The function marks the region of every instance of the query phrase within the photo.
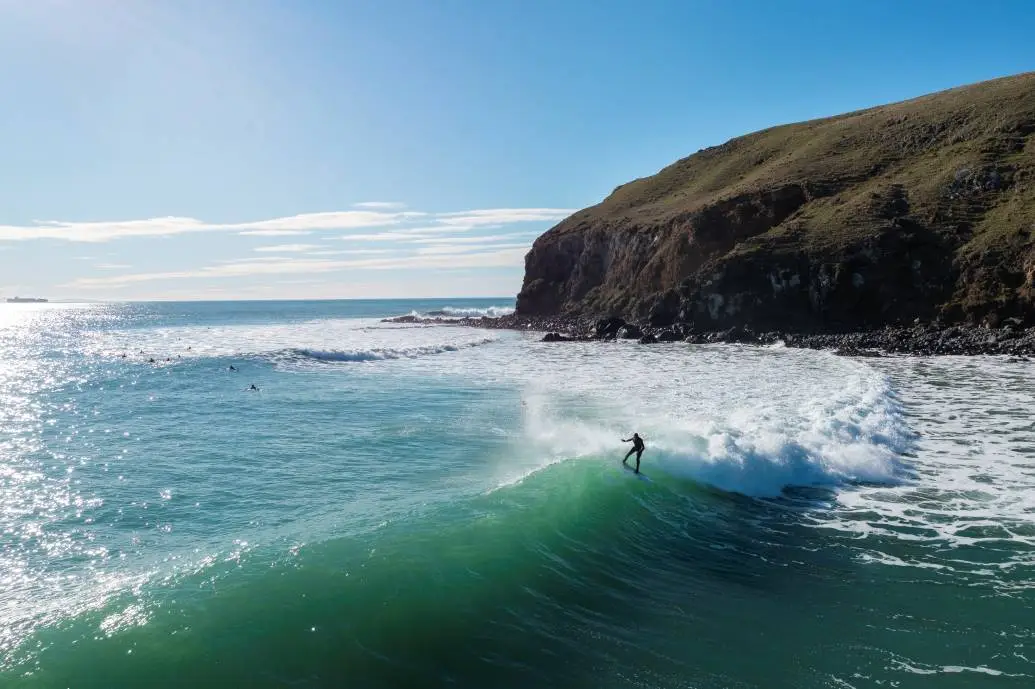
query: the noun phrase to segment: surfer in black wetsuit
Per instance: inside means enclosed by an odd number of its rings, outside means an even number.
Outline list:
[[[623,464],[626,464],[628,458],[635,452],[636,456],[636,465],[635,472],[639,473],[640,458],[644,448],[644,443],[642,439],[635,431],[631,439],[622,439],[622,442],[633,442],[633,446],[623,459]]]

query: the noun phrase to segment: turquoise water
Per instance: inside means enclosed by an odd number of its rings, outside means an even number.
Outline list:
[[[534,334],[379,321],[404,313],[499,313],[511,305],[501,300],[173,303],[105,305],[4,305],[0,318],[0,687],[1028,687],[1034,685],[1032,604],[1035,600],[1035,389],[1031,364],[999,358],[853,359],[794,349],[612,343],[542,344]],[[634,429],[646,438],[643,481],[618,465]]]

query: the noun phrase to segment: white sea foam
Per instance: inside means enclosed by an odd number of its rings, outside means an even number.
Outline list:
[[[495,318],[513,314],[515,310],[513,306],[496,305],[483,308],[445,306],[439,309],[424,312],[412,311],[407,315],[414,318],[424,320],[454,320],[486,317]]]
[[[493,342],[493,338],[482,338],[476,340],[460,343],[449,343],[445,344],[395,348],[387,347],[324,350],[316,349],[291,349],[285,354],[289,357],[298,357],[327,362],[365,362],[415,358],[450,352],[456,352],[466,348],[474,347]]]
[[[377,319],[323,319],[293,324],[278,324],[174,327],[139,330],[106,331],[92,334],[85,346],[89,353],[110,357],[132,356],[136,359],[154,357],[156,361],[227,357],[267,357],[279,364],[299,363],[304,360],[347,363],[400,360],[452,352],[489,343],[499,336],[491,332],[462,329],[422,327],[401,328],[382,323]]]
[[[463,308],[446,306],[441,309],[441,314],[446,317],[464,318],[481,317],[498,317],[512,314],[515,309],[511,306],[492,306],[485,308]]]
[[[863,482],[894,484],[906,475],[898,455],[910,445],[911,437],[885,376],[861,364],[827,354],[797,350],[669,345],[647,348],[631,343],[574,343],[559,347],[530,342],[528,337],[510,337],[482,355],[449,362],[424,361],[414,364],[426,372],[515,384],[523,387],[524,443],[533,449],[528,462],[517,461],[513,471],[520,476],[538,464],[579,457],[621,457],[629,446],[620,442],[637,430],[647,442],[643,465],[672,476],[695,480],[726,490],[753,496],[774,496],[790,486],[835,486]]]
[[[874,368],[885,373],[902,396],[902,403],[909,411],[909,422],[919,436],[914,462],[915,480],[896,486],[864,486],[838,495],[839,509],[815,515],[815,526],[856,534],[873,542],[876,551],[866,559],[888,565],[895,559],[879,550],[883,543],[901,539],[936,546],[919,550],[913,558],[893,564],[927,568],[933,564],[947,564],[946,576],[966,575],[980,579],[999,580],[1001,570],[1015,570],[1014,574],[1035,571],[1035,435],[1030,414],[1035,398],[1030,363],[1010,362],[1000,357],[942,357],[934,358],[897,358],[873,361]],[[1035,585],[1030,575],[1000,589]],[[1023,548],[1001,547],[1005,542],[1022,543]],[[958,555],[947,558],[946,547],[957,550]]]

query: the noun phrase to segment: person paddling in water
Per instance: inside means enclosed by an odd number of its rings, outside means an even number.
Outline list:
[[[630,455],[632,455],[635,451],[636,457],[636,465],[635,472],[639,474],[640,458],[644,448],[644,443],[642,439],[635,431],[631,439],[622,439],[622,442],[633,442],[633,446],[623,459],[623,465],[625,465]]]

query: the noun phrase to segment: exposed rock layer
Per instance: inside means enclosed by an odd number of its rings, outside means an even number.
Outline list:
[[[931,355],[1009,355],[1026,361],[1035,355],[1035,327],[1022,328],[1016,318],[999,327],[937,326],[918,324],[841,333],[780,330],[759,330],[737,326],[723,330],[701,331],[678,324],[663,327],[639,326],[614,317],[593,322],[585,319],[561,316],[528,317],[515,314],[496,318],[487,317],[452,319],[406,316],[384,319],[388,322],[434,324],[545,333],[539,338],[544,342],[577,342],[581,341],[634,340],[646,345],[679,342],[698,345],[724,343],[755,345],[771,345],[781,343],[788,347],[830,350],[837,354],[851,356],[879,356],[887,354]]]
[[[654,328],[675,325],[699,332],[747,326],[759,331],[847,332],[921,323],[998,325],[1009,317],[1026,326],[1035,322],[1035,72],[959,88],[892,105],[757,132],[696,153],[649,177],[621,186],[599,205],[579,211],[539,237],[526,257],[524,284],[516,302],[518,316],[623,317]]]

